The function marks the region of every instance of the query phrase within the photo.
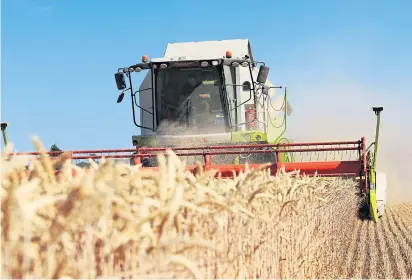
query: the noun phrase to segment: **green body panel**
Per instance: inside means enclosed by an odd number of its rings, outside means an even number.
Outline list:
[[[264,133],[259,131],[240,131],[238,132],[231,132],[231,143],[241,143],[259,141],[267,141],[267,134]]]
[[[369,209],[370,219],[371,217],[373,221],[376,222],[378,221],[377,205],[376,194],[376,183],[375,172],[375,168],[371,167],[371,171],[369,174],[369,190],[368,194],[369,202]]]
[[[374,190],[369,190],[369,209],[370,217],[371,217],[373,221],[377,222],[378,220],[377,205],[376,194],[376,190],[372,189]]]
[[[2,130],[3,141],[5,146],[7,146],[8,142],[7,135],[5,130]]]

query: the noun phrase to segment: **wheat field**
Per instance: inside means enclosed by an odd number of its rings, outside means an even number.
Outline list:
[[[167,157],[159,157],[161,173],[140,173],[138,167],[102,160],[97,164],[91,161],[91,168],[86,170],[70,164],[66,153],[53,162],[45,153],[45,149],[38,139],[34,139],[35,148],[43,154],[41,160],[33,163],[29,172],[24,171],[27,158],[11,156],[13,145],[7,146],[2,156],[1,220],[2,242],[1,275],[5,278],[110,278],[127,279],[194,278],[201,279],[234,278],[239,279],[262,278],[406,278],[412,276],[412,203],[392,206],[378,224],[357,219],[357,211],[361,201],[357,195],[357,183],[349,179],[306,177],[284,172],[271,177],[265,169],[247,171],[232,180],[215,180],[212,172],[193,175],[183,171],[184,164],[171,151]],[[53,172],[54,166],[65,163],[58,177]],[[73,177],[72,167],[78,175]]]
[[[379,223],[357,220],[355,223],[352,236],[348,245],[348,249],[345,255],[346,263],[343,275],[353,278],[398,279],[412,278],[412,202],[408,202],[395,205],[390,205],[386,211],[386,215],[382,217]]]

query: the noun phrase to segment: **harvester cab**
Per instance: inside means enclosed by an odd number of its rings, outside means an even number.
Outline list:
[[[193,147],[201,145],[212,145],[227,146],[235,143],[278,144],[286,131],[286,118],[292,113],[287,98],[286,88],[283,95],[275,96],[275,87],[268,80],[269,68],[264,63],[254,60],[248,40],[227,40],[225,41],[213,41],[169,44],[163,58],[149,60],[148,55],[143,55],[141,63],[119,68],[115,76],[117,88],[122,91],[119,96],[118,103],[123,100],[125,92],[129,91],[131,97],[133,121],[136,126],[141,129],[141,135],[131,137],[133,146],[142,147],[189,145]],[[272,161],[276,156],[273,148],[271,155],[252,155],[248,153],[239,155],[220,157],[220,162],[231,164],[247,161],[253,163]],[[135,91],[133,84],[133,73],[149,70],[139,89]],[[140,115],[140,121],[135,117],[138,111]],[[151,161],[145,160],[144,165]],[[185,161],[192,161],[188,157]]]

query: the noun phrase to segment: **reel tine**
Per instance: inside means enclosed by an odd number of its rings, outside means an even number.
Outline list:
[[[353,151],[353,155],[356,160],[357,157],[357,153],[358,153],[356,149],[354,150]],[[357,146],[353,145],[354,148],[357,148],[355,147]]]
[[[323,158],[323,155],[324,151],[318,151],[318,162],[320,158]],[[317,149],[320,150],[322,150],[323,145],[317,145]]]
[[[336,153],[336,149],[332,149],[334,150],[329,151],[330,155],[330,159],[328,160],[335,161]]]
[[[322,157],[324,157],[324,161],[328,160],[327,159],[328,153],[328,151],[324,151],[325,147],[325,145],[322,145],[321,149],[323,150],[322,153]]]
[[[301,161],[304,161],[304,155],[305,153],[301,151],[299,153]],[[299,147],[299,149],[303,149],[303,147]]]
[[[319,158],[323,158],[325,151],[319,151]],[[317,148],[322,150],[324,147],[324,145],[322,145]]]
[[[350,153],[349,150],[346,150],[346,155],[348,155],[348,153],[350,158]],[[348,147],[347,145],[346,147]]]

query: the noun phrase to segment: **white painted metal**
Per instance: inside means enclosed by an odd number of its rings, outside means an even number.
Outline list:
[[[376,187],[376,192],[377,208],[378,216],[380,217],[384,215],[385,211],[385,207],[387,200],[387,178],[386,173],[385,173],[381,171],[376,171],[375,173]]]
[[[148,70],[146,75],[144,79],[141,84],[139,89],[141,92],[139,94],[139,105],[147,110],[151,112],[153,112],[152,96],[152,89],[151,91],[152,83],[152,79],[151,70]],[[151,128],[153,125],[153,119],[151,114],[142,110],[139,113],[139,108],[137,112],[136,113],[138,117],[140,114],[140,125],[142,126]],[[146,129],[141,128],[141,135],[145,136],[152,135],[156,135],[153,131]],[[146,91],[141,91],[147,88],[151,89]]]
[[[231,51],[233,57],[243,57],[248,54],[252,58],[252,53],[250,48],[250,44],[248,39],[234,39],[232,40],[206,41],[194,42],[189,42],[169,43],[166,48],[163,59],[176,59],[180,57],[186,57],[186,59],[200,59],[205,58],[209,59],[218,58],[223,58],[227,50]]]

